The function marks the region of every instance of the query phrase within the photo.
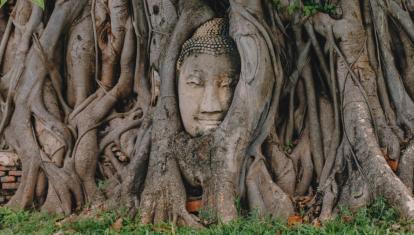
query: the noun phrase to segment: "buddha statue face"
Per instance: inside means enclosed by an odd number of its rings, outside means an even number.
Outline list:
[[[238,66],[230,55],[224,54],[217,56],[206,54],[196,54],[188,57],[184,60],[179,74],[178,89],[179,105],[181,117],[186,131],[192,136],[196,136],[205,134],[218,127],[224,118],[232,100],[234,88],[238,75]]]
[[[222,33],[226,26],[224,19],[215,19],[202,26],[196,31],[195,36],[184,44],[183,51],[180,57],[178,67],[178,93],[180,113],[184,128],[192,137],[206,134],[217,128],[223,120],[232,101],[235,86],[237,83],[240,71],[240,60],[234,43],[231,38]]]

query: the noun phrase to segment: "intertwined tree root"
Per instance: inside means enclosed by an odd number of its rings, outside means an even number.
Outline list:
[[[0,56],[2,76],[0,82],[1,113],[0,132],[10,148],[20,156],[23,172],[22,181],[15,195],[7,204],[12,207],[41,209],[68,215],[89,205],[126,206],[134,214],[139,211],[143,223],[157,223],[168,220],[176,223],[198,227],[214,222],[227,222],[249,211],[285,219],[298,212],[304,204],[312,219],[326,220],[334,216],[339,204],[355,208],[365,206],[378,197],[383,197],[406,218],[414,219],[413,177],[414,161],[413,137],[414,129],[414,85],[413,80],[414,44],[414,27],[411,1],[345,0],[328,1],[333,10],[318,9],[308,16],[305,10],[312,6],[327,6],[324,0],[311,6],[309,1],[283,1],[276,7],[274,1],[248,0],[217,1],[213,0],[46,0],[45,10],[26,0],[15,0],[2,9],[0,21]],[[241,71],[232,104],[219,128],[209,135],[191,138],[183,129],[179,113],[176,86],[176,63],[182,45],[200,25],[215,17],[225,17],[230,23],[229,33],[236,43],[241,59]],[[204,210],[213,212],[216,218],[208,223],[186,209],[187,198],[199,196]],[[97,185],[102,179],[109,184],[105,190]]]

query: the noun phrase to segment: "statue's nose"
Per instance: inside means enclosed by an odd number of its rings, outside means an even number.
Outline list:
[[[220,113],[223,111],[220,102],[217,92],[217,88],[212,85],[207,85],[204,91],[202,102],[200,108],[200,112],[203,113]]]

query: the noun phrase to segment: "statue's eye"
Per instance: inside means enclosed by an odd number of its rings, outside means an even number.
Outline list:
[[[186,82],[188,84],[194,86],[202,86],[203,84],[203,82],[201,78],[197,76],[189,76]]]

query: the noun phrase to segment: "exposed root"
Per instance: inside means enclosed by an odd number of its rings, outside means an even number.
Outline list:
[[[401,157],[401,159],[398,168],[398,175],[401,180],[406,186],[412,194],[414,187],[414,143],[411,142],[405,150]]]
[[[298,9],[292,15],[275,8],[271,1],[253,0],[231,0],[218,3],[208,0],[148,0],[140,1],[118,0],[48,0],[44,11],[29,1],[17,0],[9,17],[0,46],[0,61],[2,72],[0,87],[1,113],[0,134],[4,134],[7,147],[21,157],[23,173],[20,186],[8,205],[19,208],[32,208],[68,215],[89,205],[103,205],[111,208],[127,207],[132,216],[140,211],[143,224],[167,222],[201,228],[212,223],[228,222],[255,210],[260,217],[270,216],[284,220],[302,210],[312,220],[326,221],[334,217],[339,205],[355,209],[365,206],[378,197],[384,197],[405,218],[414,219],[414,141],[414,108],[412,79],[414,55],[414,25],[409,12],[396,0],[335,1],[337,8],[335,13],[318,12],[304,16],[306,2],[299,0]],[[241,65],[236,68],[239,75],[236,87],[231,86],[232,101],[218,127],[205,135],[192,137],[184,131],[178,104],[176,83],[177,79],[176,63],[183,44],[199,26],[216,16],[229,21],[229,34],[236,44]],[[201,209],[212,214],[211,218],[202,218],[200,211],[187,211],[187,202],[200,199]],[[398,176],[393,172],[398,164]],[[226,90],[227,85],[217,84]],[[387,161],[393,162],[392,170]]]

